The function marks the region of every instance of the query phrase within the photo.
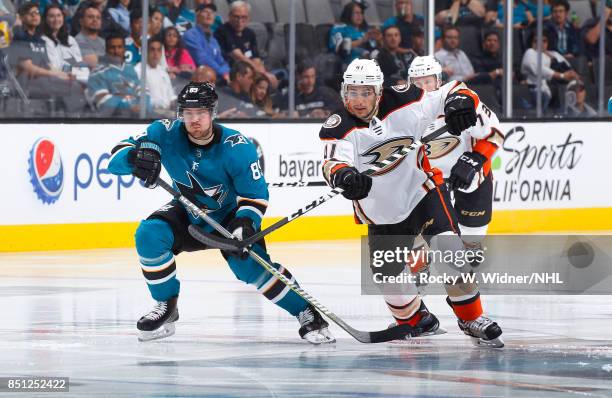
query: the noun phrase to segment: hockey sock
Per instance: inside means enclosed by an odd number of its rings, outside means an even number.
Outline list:
[[[475,293],[477,294],[468,299],[460,301],[453,301],[451,297],[447,297],[447,303],[452,307],[453,311],[458,318],[463,321],[471,321],[477,318],[483,314],[483,311],[480,298],[480,293]]]
[[[152,296],[156,301],[165,301],[174,296],[178,295],[180,288],[180,283],[176,277],[176,268],[175,257],[171,250],[173,242],[173,234],[169,225],[164,221],[157,219],[150,219],[142,222],[138,228],[135,235],[136,247],[138,253],[142,271]]]
[[[257,290],[273,303],[284,309],[294,316],[296,316],[305,309],[309,305],[306,301],[277,278],[266,271],[255,283]],[[273,263],[274,267],[293,283],[297,284],[293,275],[285,268],[281,264]]]
[[[421,313],[418,311],[421,304],[421,296],[388,295],[384,296],[385,301],[393,316],[398,324],[408,324],[411,326],[416,326],[421,319]]]

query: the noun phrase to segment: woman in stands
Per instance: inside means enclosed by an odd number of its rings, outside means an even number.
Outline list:
[[[344,6],[340,19],[342,23],[334,26],[331,30],[328,45],[329,50],[339,55],[346,65],[356,58],[362,58],[366,56],[376,48],[382,48],[382,32],[376,27],[369,27],[364,17],[364,13],[366,6],[362,0],[354,0]]]
[[[41,25],[42,39],[44,40],[49,63],[51,69],[68,73],[72,72],[73,68],[80,67],[83,61],[80,49],[74,37],[68,34],[68,28],[65,22],[62,8],[57,4],[49,4],[46,8],[43,16]]]
[[[182,77],[188,80],[196,69],[196,65],[188,51],[185,48],[180,34],[177,28],[173,26],[164,29],[164,44],[165,54],[168,66],[168,71],[172,80],[178,76]]]
[[[270,90],[270,83],[266,76],[258,73],[254,80],[250,90],[249,96],[253,105],[257,106],[256,117],[271,117],[275,118],[280,116],[278,109],[273,106]]]

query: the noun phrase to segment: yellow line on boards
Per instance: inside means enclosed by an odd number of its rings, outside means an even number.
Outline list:
[[[105,248],[134,247],[134,235],[138,222],[115,222],[108,223],[58,224],[24,225],[8,225],[0,226],[0,252],[86,249]],[[589,208],[583,209],[515,210],[498,210],[494,212],[492,222],[489,228],[489,233],[525,233],[570,231],[574,232],[612,230],[612,208]],[[367,226],[355,224],[352,216],[318,216],[314,217],[304,217],[294,221],[269,235],[266,240],[272,242],[310,240],[351,239],[367,234]],[[263,224],[264,228],[279,220],[279,218],[266,218]]]

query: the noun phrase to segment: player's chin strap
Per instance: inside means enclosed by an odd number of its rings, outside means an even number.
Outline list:
[[[383,330],[371,332],[357,330],[353,328],[319,302],[313,297],[296,284],[292,282],[267,261],[252,250],[246,249],[250,257],[311,305],[328,318],[339,326],[357,340],[363,343],[376,343],[402,339],[411,334],[415,330],[408,325],[398,325]],[[225,237],[229,239],[237,239],[231,233],[220,224],[209,216],[201,209],[166,182],[158,177],[157,181],[157,185],[167,191],[187,208],[211,226],[218,232]],[[193,225],[189,225],[189,233],[197,232],[198,228]]]
[[[223,238],[214,237],[214,239],[204,232],[197,234],[190,234],[196,239],[203,243],[213,247],[221,248],[219,245],[223,242],[223,250],[227,250],[239,252],[261,239],[270,233],[282,227],[297,218],[305,214],[343,192],[342,188],[334,188],[330,192],[315,199],[296,211],[290,215],[282,219],[263,230],[242,241],[232,240],[223,240]],[[414,142],[409,146],[403,148],[398,152],[393,154],[387,158],[375,163],[362,173],[370,176],[391,164],[401,159],[424,144],[429,142],[448,131],[447,125],[444,125],[421,139]]]

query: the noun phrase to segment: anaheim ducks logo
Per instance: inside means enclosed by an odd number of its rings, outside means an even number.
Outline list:
[[[459,137],[450,136],[435,139],[426,144],[425,149],[426,154],[429,159],[436,159],[441,158],[454,150],[460,143]]]
[[[381,161],[396,153],[399,153],[402,149],[411,145],[414,141],[413,137],[396,137],[398,138],[391,139],[378,144],[362,153],[361,156],[370,158],[372,159],[365,164],[373,164]],[[406,157],[403,157],[390,163],[380,170],[372,175],[383,175],[395,169]]]
[[[409,85],[407,84],[401,84],[399,85],[395,85],[390,87],[395,91],[400,93],[408,91],[409,87]]]

